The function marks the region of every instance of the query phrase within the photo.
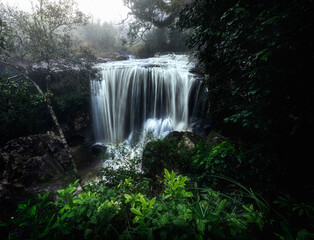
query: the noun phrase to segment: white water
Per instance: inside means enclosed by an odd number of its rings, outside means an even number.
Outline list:
[[[145,59],[103,63],[98,65],[101,70],[101,81],[95,80],[91,82],[93,123],[96,142],[108,144],[114,142],[126,140],[131,143],[133,137],[136,133],[146,129],[142,134],[141,138],[145,137],[145,133],[149,132],[158,137],[163,137],[171,131],[175,130],[179,131],[184,130],[188,130],[191,123],[189,121],[193,114],[193,109],[189,109],[189,105],[196,105],[200,83],[189,70],[195,66],[190,62],[187,55],[165,55],[163,56]]]

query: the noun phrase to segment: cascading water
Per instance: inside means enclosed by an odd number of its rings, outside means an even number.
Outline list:
[[[174,130],[185,130],[189,129],[192,119],[198,104],[199,90],[201,82],[189,71],[195,66],[188,59],[187,55],[165,55],[163,56],[138,60],[131,60],[105,63],[98,66],[101,70],[101,81],[95,80],[91,82],[93,123],[96,142],[108,144],[112,142],[121,141],[127,139],[131,140],[132,136],[137,132],[146,129],[161,137]]]

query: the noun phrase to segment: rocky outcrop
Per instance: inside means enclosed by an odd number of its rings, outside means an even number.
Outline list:
[[[51,134],[42,134],[40,135],[34,135],[26,137],[22,137],[9,141],[5,147],[0,150],[0,183],[12,185],[12,184],[26,186],[24,187],[30,186],[33,184],[45,182],[53,178],[55,179],[62,176],[66,170],[72,169],[70,159],[61,142],[57,137]]]
[[[60,139],[51,132],[47,134],[35,135],[14,139],[8,142],[0,151],[0,221],[8,221],[15,213],[17,204],[22,203],[31,198],[34,194],[49,191],[54,187],[57,189],[61,187],[61,180],[57,181],[57,179],[60,179],[66,175],[64,173],[72,167],[68,153],[64,149]],[[39,187],[37,186],[48,185],[44,187]]]
[[[198,135],[196,134],[195,133],[186,131],[187,132],[181,131],[172,131],[174,132],[170,132],[165,138],[166,139],[171,138],[175,138],[178,140],[178,144],[184,145],[185,146],[189,148],[191,148],[195,147],[198,142],[203,139]]]

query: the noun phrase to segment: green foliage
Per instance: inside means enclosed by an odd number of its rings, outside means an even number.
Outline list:
[[[291,229],[289,229],[282,221],[281,224],[281,229],[283,233],[275,233],[277,239],[284,240],[306,240],[311,239],[314,237],[314,233],[310,233],[308,230],[304,229],[299,230],[296,234],[291,233]]]
[[[10,57],[18,57],[32,65],[37,63],[40,67],[43,63],[49,71],[60,69],[73,65],[80,66],[85,65],[88,61],[81,61],[81,57],[88,58],[88,51],[81,47],[77,47],[76,41],[73,37],[72,30],[87,23],[87,16],[77,8],[77,3],[73,0],[62,0],[58,1],[48,0],[38,0],[33,3],[32,13],[28,13],[5,5],[1,3],[1,12],[3,19],[7,24],[6,31],[7,36],[6,40],[7,50]]]
[[[164,177],[166,180],[166,187],[164,191],[164,192],[166,195],[164,197],[165,201],[167,199],[182,200],[187,197],[191,197],[194,195],[190,192],[186,192],[185,187],[185,182],[187,179],[187,177],[183,177],[181,176],[175,177],[175,174],[172,170],[171,175],[167,169],[164,170],[165,174]]]
[[[242,150],[247,160],[245,169],[241,172],[246,176],[248,181],[265,183],[264,189],[269,188],[270,183],[278,182],[272,187],[279,187],[279,178],[284,179],[282,185],[297,186],[292,191],[310,181],[311,174],[307,167],[306,156],[312,154],[308,150],[312,147],[303,140],[313,136],[314,116],[309,107],[313,105],[313,99],[307,98],[314,92],[308,77],[312,74],[313,52],[313,35],[311,30],[314,24],[312,14],[312,0],[292,1],[256,1],[252,2],[244,0],[232,1],[196,0],[187,5],[181,13],[178,26],[184,29],[190,29],[192,33],[189,42],[190,47],[194,49],[206,76],[206,82],[211,110],[211,119],[213,126],[225,136],[229,136],[243,144]],[[293,174],[297,174],[303,177],[298,178],[299,185],[293,179]],[[305,159],[296,166],[295,159]],[[279,171],[273,169],[274,164]]]
[[[146,32],[152,29],[153,25],[154,26],[161,29],[169,27],[175,22],[178,16],[180,9],[187,3],[184,1],[177,1],[179,0],[171,1],[149,0],[124,0],[124,4],[130,9],[130,15],[135,17],[129,23],[129,29],[128,36],[132,43],[143,37]]]
[[[217,193],[211,190],[202,189],[201,193],[196,191],[197,197],[193,198],[193,193],[185,190],[185,185],[186,177],[176,176],[173,172],[169,173],[165,168],[165,188],[161,196],[161,201],[158,199],[149,201],[147,198],[144,205],[152,206],[153,209],[146,214],[150,217],[141,218],[140,212],[134,211],[133,213],[137,216],[136,220],[141,219],[146,221],[139,223],[136,227],[137,232],[141,234],[140,236],[144,238],[157,238],[166,239],[170,237],[174,239],[178,238],[183,239],[201,239],[204,237],[225,237],[229,236],[238,237],[245,232],[248,233],[251,224],[257,224],[261,229],[263,225],[262,215],[253,209],[252,204],[248,207],[234,205],[234,202],[228,200],[223,198]],[[132,199],[128,196],[128,202]],[[229,232],[224,232],[227,228]]]
[[[153,198],[138,190],[138,182],[134,183],[130,177],[120,182],[118,186],[109,188],[102,182],[92,182],[84,186],[85,192],[80,192],[77,180],[66,188],[58,191],[57,199],[53,202],[47,202],[48,194],[39,197],[38,203],[34,204],[26,203],[18,206],[21,213],[14,223],[20,226],[26,225],[31,229],[31,239],[126,239],[190,239],[219,238],[238,239],[244,236],[255,239],[251,233],[262,230],[264,223],[263,213],[254,209],[253,204],[246,204],[236,199],[216,192],[210,189],[186,189],[186,182],[187,178],[176,174],[165,169],[164,174],[165,185],[162,192]],[[257,226],[257,231],[254,226]]]
[[[18,218],[14,219],[13,223],[18,225],[20,227],[27,226],[30,230],[30,239],[45,239],[45,237],[53,228],[53,223],[55,219],[55,215],[56,215],[52,206],[54,202],[48,201],[49,193],[45,193],[47,194],[43,195],[38,194],[36,203],[31,203],[31,200],[29,200],[23,204],[19,204],[17,211],[19,213]]]
[[[179,143],[178,139],[174,138],[167,138],[162,140],[158,139],[159,140],[150,141],[145,147],[143,153],[142,165],[144,172],[146,172],[148,176],[153,177],[158,176],[162,176],[164,168],[168,168],[172,170],[178,171],[183,173],[187,173],[190,166],[190,160],[194,153],[195,153],[195,149],[191,148],[187,146],[183,143]]]
[[[93,192],[89,191],[77,194],[73,192],[77,190],[78,184],[78,180],[67,188],[63,190],[58,191],[59,194],[55,204],[59,208],[57,219],[53,226],[57,234],[56,236],[64,236],[68,235],[71,239],[75,239],[75,235],[84,237],[84,239],[99,239],[106,236],[106,231],[110,232],[110,222],[119,210],[119,205],[104,194],[104,189],[99,189],[98,192]]]
[[[312,202],[299,202],[295,199],[289,194],[285,194],[287,195],[280,196],[273,202],[278,205],[281,208],[289,210],[289,213],[295,215],[301,216],[305,216],[314,220],[314,203]]]
[[[125,203],[129,203],[130,201],[131,206],[130,211],[134,214],[136,215],[133,220],[133,224],[137,223],[139,222],[143,224],[145,219],[150,213],[156,200],[156,198],[154,198],[150,200],[144,195],[140,193],[137,193],[137,194],[133,196],[126,194],[123,196],[126,198]]]
[[[280,196],[274,201],[275,205],[279,208],[281,212],[283,212],[285,217],[280,220],[278,229],[276,229],[275,234],[278,239],[296,240],[309,239],[314,237],[313,227],[314,229],[314,207],[313,202],[303,201],[299,201],[293,197],[289,194],[285,194]]]
[[[17,67],[9,63],[14,70],[20,69],[20,72],[15,75],[1,78],[1,112],[1,133],[3,133],[0,144],[4,144],[8,140],[18,136],[45,132],[51,128],[52,122],[47,113],[49,113],[41,102],[49,103],[52,96],[49,90],[50,82],[46,79],[47,94],[40,89],[41,83],[28,79],[36,88],[40,92],[42,100],[38,103],[34,102],[35,95],[29,85],[25,85],[25,79],[29,78],[26,65],[39,68],[41,72],[47,71],[49,75],[54,71],[67,68],[80,67],[80,69],[88,69],[90,61],[92,57],[89,51],[81,47],[73,49],[77,45],[72,37],[72,30],[79,25],[85,24],[87,20],[85,15],[77,9],[75,1],[71,0],[54,1],[48,0],[40,0],[33,4],[33,13],[28,13],[12,8],[1,3],[1,17],[6,24],[4,29],[1,20],[1,40],[5,41],[6,52],[5,56],[1,55],[1,61],[8,62],[7,59],[11,58],[9,62],[21,61],[23,66]],[[90,92],[85,88],[81,88],[82,85],[77,84],[79,91],[74,94],[74,99],[68,94],[61,99],[57,97],[56,101],[63,111],[76,109],[72,106],[88,106],[86,91]],[[86,101],[77,105],[78,101]],[[56,120],[56,115],[51,117]],[[1,48],[5,44],[1,42]],[[71,101],[72,107],[68,106]]]
[[[1,138],[0,145],[5,144],[9,140],[13,138],[38,132],[46,131],[50,125],[50,121],[45,119],[50,119],[44,103],[44,99],[38,95],[30,93],[33,91],[30,84],[18,75],[10,74],[12,75],[6,75],[0,76],[0,130]]]
[[[223,141],[217,145],[208,145],[201,142],[196,145],[196,154],[192,158],[192,168],[197,174],[197,180],[199,184],[206,184],[204,185],[213,184],[217,184],[217,178],[212,176],[227,176],[232,177],[239,180],[242,176],[237,170],[241,167],[242,158],[241,153],[235,149],[234,145],[227,141]]]
[[[72,119],[76,117],[78,113],[84,113],[88,115],[90,114],[90,80],[93,76],[93,73],[86,71],[69,71],[53,75],[53,79],[51,83],[51,91],[53,94],[52,103],[59,119],[62,121],[66,122],[70,125],[73,123]]]
[[[0,145],[4,144],[9,140],[17,137],[46,132],[52,127],[52,121],[46,106],[45,97],[34,93],[34,89],[29,82],[17,73],[12,72],[0,77],[0,128],[1,138]],[[79,114],[84,114],[89,115],[90,87],[89,81],[91,73],[82,71],[80,72],[67,72],[54,75],[51,85],[51,91],[50,97],[59,119],[72,127],[74,118]],[[42,79],[35,79],[36,82]]]
[[[185,44],[188,34],[183,32],[180,32],[174,29],[166,28],[154,28],[144,34],[142,38],[143,42],[139,43],[141,48],[134,52],[137,56],[142,57],[149,57],[153,56],[157,53],[180,52],[184,52],[188,50],[187,46]]]

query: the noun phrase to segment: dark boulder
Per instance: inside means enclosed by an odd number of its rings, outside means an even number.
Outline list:
[[[100,143],[95,143],[97,144],[93,144],[91,147],[91,149],[94,155],[99,155],[105,153],[106,153],[107,149],[107,145],[106,147],[105,145]]]
[[[65,150],[59,138],[51,134],[42,134],[40,135],[34,135],[26,137],[22,137],[9,141],[0,151],[0,181],[5,182],[10,185],[19,183],[26,187],[38,183],[46,182],[51,179],[55,179],[62,176],[64,172],[71,169],[71,162],[68,154]]]
[[[17,138],[10,141],[0,150],[0,222],[8,221],[15,213],[17,204],[23,203],[28,199],[32,198],[37,193],[44,193],[53,187],[57,189],[61,187],[61,180],[65,175],[64,173],[68,170],[72,169],[70,158],[59,138],[51,133],[47,134],[43,134]],[[51,188],[47,188],[48,184]]]

